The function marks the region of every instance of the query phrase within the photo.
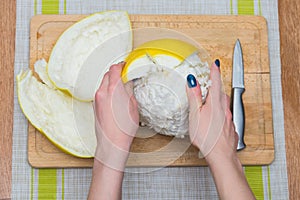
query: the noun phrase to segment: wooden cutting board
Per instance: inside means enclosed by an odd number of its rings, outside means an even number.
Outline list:
[[[246,148],[237,153],[243,165],[263,165],[270,164],[274,158],[274,148],[272,120],[272,109],[270,87],[270,73],[269,66],[267,25],[264,17],[254,16],[209,16],[187,15],[131,15],[130,20],[134,29],[146,27],[155,27],[171,29],[174,33],[178,32],[201,44],[205,48],[212,59],[220,58],[221,64],[221,73],[226,93],[230,96],[231,89],[232,59],[233,49],[236,39],[240,39],[243,49],[245,69],[245,92],[243,96],[246,116],[245,135]],[[134,140],[128,161],[126,166],[199,166],[206,165],[205,159],[198,159],[198,150],[189,144],[188,139],[181,139],[155,134],[147,128],[139,128],[138,135],[143,135]],[[32,18],[31,22],[30,45],[30,66],[32,70],[36,60],[42,58],[47,60],[56,41],[62,32],[77,21],[85,17],[84,15],[39,15]],[[94,159],[80,159],[60,151],[31,125],[28,126],[28,161],[34,167],[42,168],[49,167],[91,167]],[[150,29],[146,31],[134,31],[134,46],[150,39],[166,37],[164,31]]]

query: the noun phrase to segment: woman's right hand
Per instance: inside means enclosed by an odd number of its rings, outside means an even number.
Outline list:
[[[236,149],[238,136],[236,134],[232,120],[232,115],[230,109],[230,99],[222,90],[222,84],[219,66],[219,62],[218,60],[211,66],[211,71],[210,78],[212,82],[212,85],[209,90],[208,95],[204,104],[202,102],[200,85],[192,75],[189,75],[187,79],[188,83],[187,91],[189,103],[189,132],[192,144],[199,148],[202,154],[209,163],[222,158],[222,160],[227,156],[236,156]]]
[[[248,184],[236,152],[238,137],[235,131],[229,104],[230,104],[229,97],[222,91],[222,87],[218,59],[213,65],[212,64],[210,77],[212,82],[205,104],[202,104],[201,91],[198,82],[191,75],[187,78],[189,87],[187,91],[190,109],[189,118],[189,132],[192,143],[199,148],[206,160],[209,166],[215,182],[220,198],[221,199],[245,199],[254,200],[255,198]]]

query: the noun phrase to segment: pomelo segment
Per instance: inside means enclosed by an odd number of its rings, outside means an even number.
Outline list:
[[[52,88],[47,85],[40,82],[32,75],[32,71],[29,70],[21,73],[17,77],[17,89],[19,104],[24,114],[31,124],[47,137],[53,143],[64,151],[69,153],[75,156],[84,158],[93,157],[96,147],[96,139],[94,125],[94,115],[92,103],[86,102],[81,102],[74,99],[58,90]],[[47,77],[44,73],[45,71],[41,67],[39,77]],[[43,61],[35,66],[42,64],[43,67]]]
[[[100,83],[105,70],[112,61],[122,60],[128,52],[132,50],[132,33],[130,21],[127,13],[122,11],[107,11],[109,12],[96,13],[76,23],[66,30],[60,37],[52,50],[49,60],[47,70],[50,79],[57,88],[67,91],[70,94],[75,98],[84,101],[92,101],[94,98],[94,94]],[[94,52],[96,50],[96,55],[90,57]]]

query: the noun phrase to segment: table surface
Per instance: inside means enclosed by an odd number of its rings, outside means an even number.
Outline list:
[[[300,63],[300,15],[298,14],[300,7],[297,0],[287,0],[285,1],[278,1],[279,12],[281,56],[283,99],[284,106],[285,128],[286,149],[289,191],[290,199],[297,199],[300,195],[300,186],[298,178],[300,175],[300,142],[300,123],[296,123],[300,120],[300,109],[299,105],[300,87],[300,69],[299,71]],[[12,144],[13,120],[13,75],[15,39],[16,13],[16,0],[2,0],[0,8],[0,28],[1,32],[0,43],[0,89],[1,93],[0,100],[0,127],[1,131],[0,138],[0,191],[0,199],[10,199],[11,195],[11,184]]]

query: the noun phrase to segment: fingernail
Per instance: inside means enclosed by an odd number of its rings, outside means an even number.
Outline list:
[[[215,61],[216,66],[219,67],[220,67],[220,61],[221,60],[217,59]]]
[[[196,87],[197,83],[196,78],[195,79],[194,75],[190,74],[187,76],[187,81],[189,89],[190,88]]]
[[[126,62],[123,61],[121,61],[117,64],[124,64]]]

